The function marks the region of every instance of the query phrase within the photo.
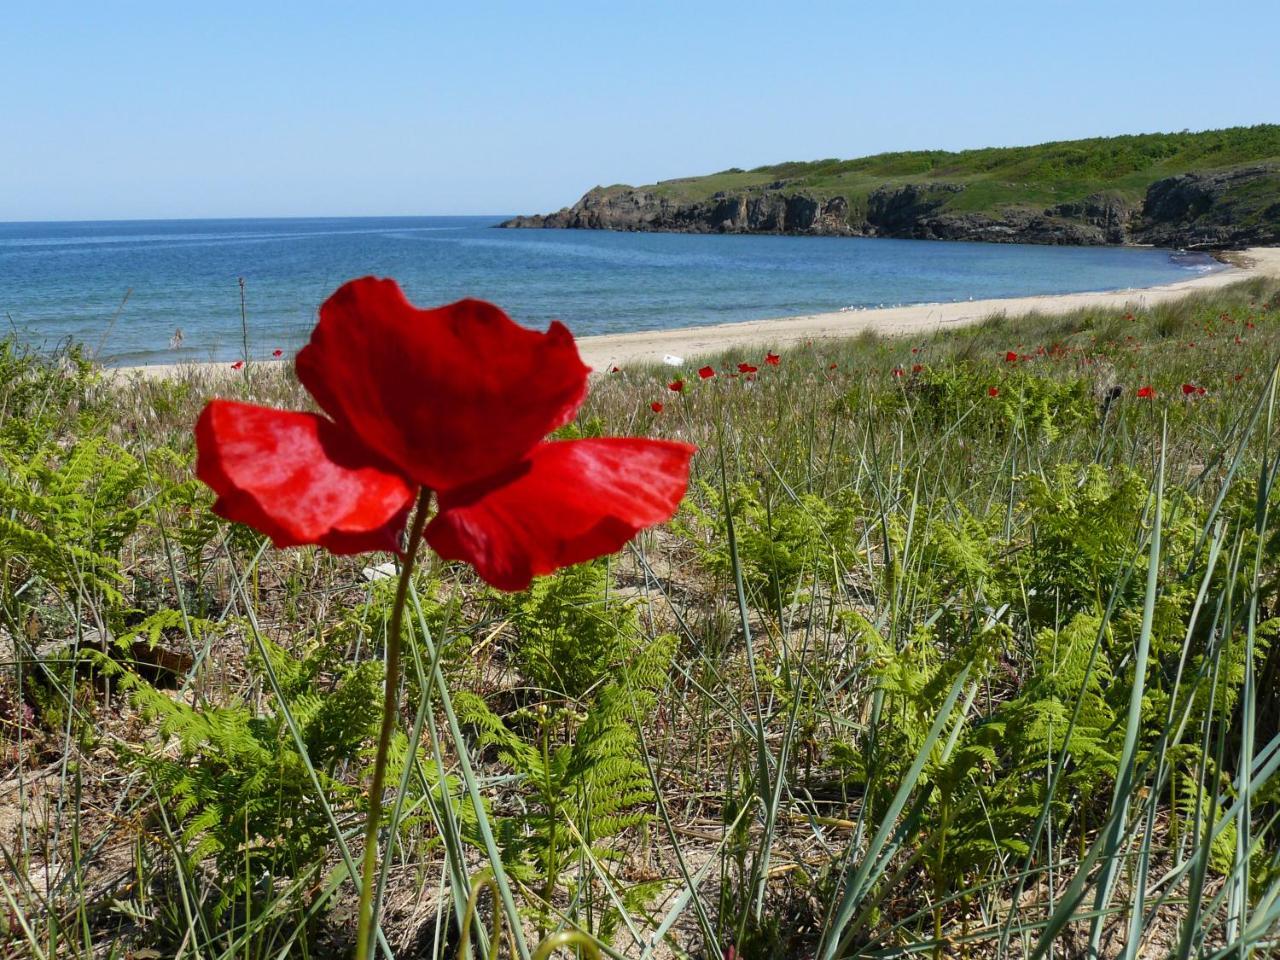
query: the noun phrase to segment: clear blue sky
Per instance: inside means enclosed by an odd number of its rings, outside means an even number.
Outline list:
[[[0,43],[0,220],[174,217],[496,213],[545,211],[567,205],[595,183],[634,183],[790,159],[849,157],[890,150],[1022,144],[1094,135],[1206,128],[1280,120],[1280,1],[1182,2],[855,3],[647,2],[378,3],[160,2],[7,3]]]

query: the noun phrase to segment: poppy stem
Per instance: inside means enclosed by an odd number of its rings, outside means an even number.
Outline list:
[[[404,612],[416,556],[426,520],[431,493],[428,488],[420,488],[405,553],[401,566],[387,639],[383,712],[370,789],[361,880],[356,947],[356,960],[368,960],[372,955],[381,897],[375,897],[378,836],[382,814],[382,800],[390,741],[399,712],[398,698],[400,677],[401,631]]]

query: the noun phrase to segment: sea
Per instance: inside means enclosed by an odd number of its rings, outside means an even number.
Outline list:
[[[1179,281],[1221,268],[1208,256],[1153,248],[1073,247],[853,238],[494,229],[504,217],[322,218],[0,223],[0,334],[46,350],[76,340],[107,366],[239,359],[246,329],[251,356],[265,358],[277,350],[291,353],[305,343],[322,300],[346,279],[369,274],[396,277],[412,301],[426,307],[470,296],[491,300],[525,325],[540,327],[559,318],[577,335],[639,331],[896,305],[1142,287]]]

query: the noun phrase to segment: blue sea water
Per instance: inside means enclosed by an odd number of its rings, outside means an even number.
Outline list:
[[[277,348],[289,353],[305,343],[320,302],[345,279],[368,274],[397,277],[412,301],[426,307],[472,295],[498,303],[522,323],[539,327],[560,318],[578,335],[656,329],[898,304],[1140,287],[1172,282],[1217,268],[1210,258],[1156,249],[1059,247],[843,238],[659,234],[493,229],[497,216],[44,223],[0,223],[0,308],[6,326],[28,342],[48,348],[70,337],[83,342],[109,365],[233,359],[242,352],[239,278],[243,278],[251,353],[264,358]]]

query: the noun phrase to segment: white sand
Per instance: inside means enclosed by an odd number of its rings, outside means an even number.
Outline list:
[[[780,348],[813,340],[848,338],[870,330],[887,335],[926,334],[941,329],[973,323],[994,315],[1027,313],[1060,314],[1083,308],[1139,309],[1194,293],[1215,289],[1255,276],[1280,276],[1280,248],[1251,248],[1232,258],[1238,265],[1184,281],[1155,287],[1101,292],[1007,298],[846,311],[657,331],[581,337],[577,341],[584,361],[600,373],[616,365],[662,362],[669,355],[687,360],[733,347]],[[118,376],[168,377],[182,369],[182,365],[161,364],[118,368]],[[200,364],[209,371],[220,370],[230,371],[230,363]]]

